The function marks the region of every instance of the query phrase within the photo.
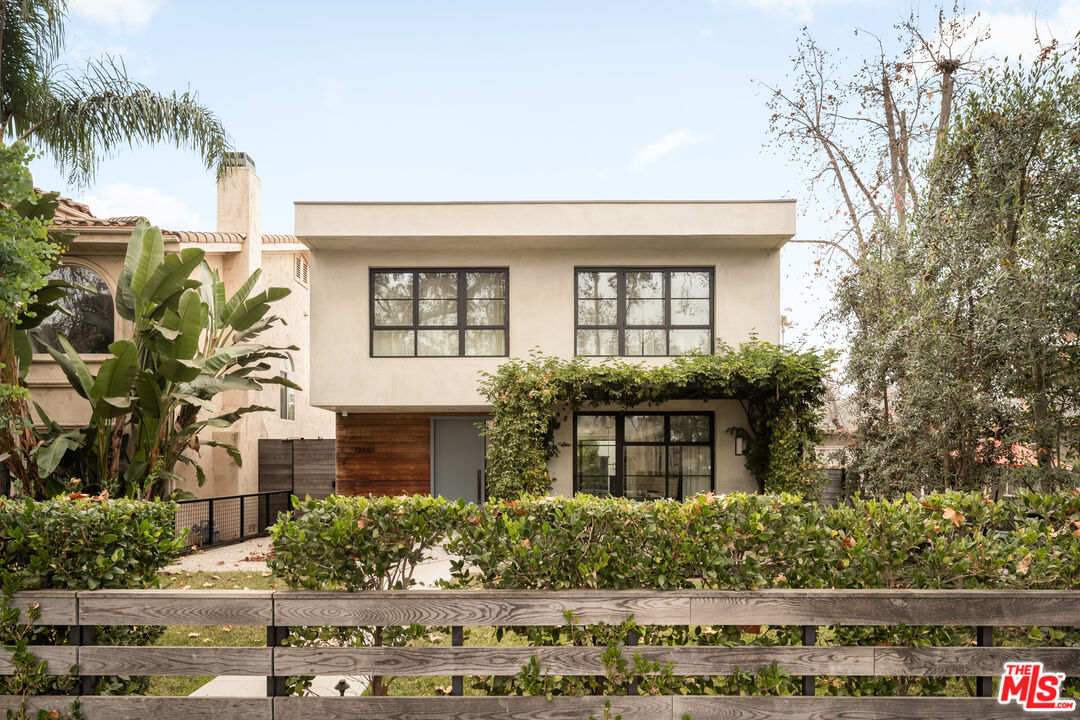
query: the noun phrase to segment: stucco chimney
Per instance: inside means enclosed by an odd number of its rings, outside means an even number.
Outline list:
[[[224,264],[226,285],[231,291],[243,283],[249,275],[261,266],[262,245],[261,240],[261,182],[256,174],[254,160],[245,152],[230,153],[225,174],[217,183],[217,232],[241,233],[244,237],[242,252],[230,254]]]

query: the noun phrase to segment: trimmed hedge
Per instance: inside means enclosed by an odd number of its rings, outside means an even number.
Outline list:
[[[157,586],[157,572],[176,557],[185,544],[175,529],[175,505],[171,503],[137,501],[122,499],[98,501],[73,496],[41,501],[22,499],[0,499],[0,577],[5,588],[14,582],[18,589],[119,589]]]
[[[1080,587],[1080,489],[1052,495],[1027,494],[997,502],[978,494],[948,493],[889,501],[861,500],[831,508],[790,495],[702,495],[688,501],[639,502],[598,497],[530,497],[475,506],[422,496],[390,498],[336,498],[302,503],[303,517],[281,522],[274,528],[275,572],[295,587],[350,589],[409,587],[412,569],[438,544],[462,559],[454,561],[450,586],[541,589],[714,588],[721,589],[802,588],[961,588],[1074,589]],[[638,628],[643,644],[800,644],[799,627],[741,628]],[[822,632],[832,644],[969,645],[974,643],[973,628],[837,626]],[[728,678],[676,678],[667,689],[679,692],[784,694],[798,691],[796,681],[774,666]],[[847,678],[822,679],[823,691],[835,694],[941,694],[947,690],[948,678]],[[475,686],[489,693],[574,693],[594,689],[579,679],[540,677],[534,667],[514,677],[486,678]],[[535,644],[609,644],[612,628],[510,628]],[[1080,629],[1034,629],[1030,637],[1048,646],[1080,643]],[[406,643],[418,633],[398,632],[391,637],[381,630],[372,636],[351,636],[350,643]],[[613,693],[641,677],[620,679],[619,689],[598,681],[597,687]],[[1027,630],[1006,633],[1012,644],[1027,643]],[[387,571],[390,582],[376,579]]]
[[[158,587],[157,572],[176,557],[185,544],[175,528],[175,505],[171,503],[98,499],[75,494],[44,501],[25,499],[0,499],[0,580],[6,597],[18,590],[57,589],[114,589]],[[74,685],[74,677],[43,676],[36,664],[24,662],[22,673],[0,680],[0,694],[66,694]],[[2,642],[15,646],[66,644],[69,638],[66,628],[18,626],[16,607],[3,611]],[[149,645],[162,635],[164,628],[112,626],[98,628],[97,643],[105,645]],[[100,677],[95,692],[106,694],[142,694],[148,688],[148,678]]]

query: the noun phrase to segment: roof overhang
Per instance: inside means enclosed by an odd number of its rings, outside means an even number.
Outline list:
[[[776,250],[795,235],[795,200],[769,200],[765,201],[606,201],[506,202],[295,202],[296,236],[313,250],[348,250],[403,249],[423,251],[444,248],[467,249],[471,246],[546,249],[574,248],[582,246],[655,247],[658,242],[675,241],[682,247]]]

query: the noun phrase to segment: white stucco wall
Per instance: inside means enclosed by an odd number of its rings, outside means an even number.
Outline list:
[[[593,248],[504,247],[448,250],[313,251],[311,330],[312,356],[311,402],[316,406],[349,411],[404,411],[412,409],[480,410],[485,404],[477,389],[480,371],[493,372],[507,358],[370,358],[369,283],[370,268],[509,267],[510,356],[526,358],[533,347],[552,355],[571,357],[574,353],[574,270],[576,266],[706,266],[714,268],[714,324],[716,341],[733,345],[748,340],[754,332],[761,340],[779,341],[779,250],[712,248],[679,249],[659,240],[646,247],[623,247],[608,240]],[[644,362],[663,363],[665,358],[653,358]]]

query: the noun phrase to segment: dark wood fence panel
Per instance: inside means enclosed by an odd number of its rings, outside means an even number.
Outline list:
[[[297,439],[291,441],[293,450],[292,460],[293,464],[293,493],[301,499],[309,495],[316,499],[325,498],[334,492],[336,472],[335,439]]]
[[[259,492],[292,491],[293,487],[293,440],[260,439],[258,445],[258,464]]]

